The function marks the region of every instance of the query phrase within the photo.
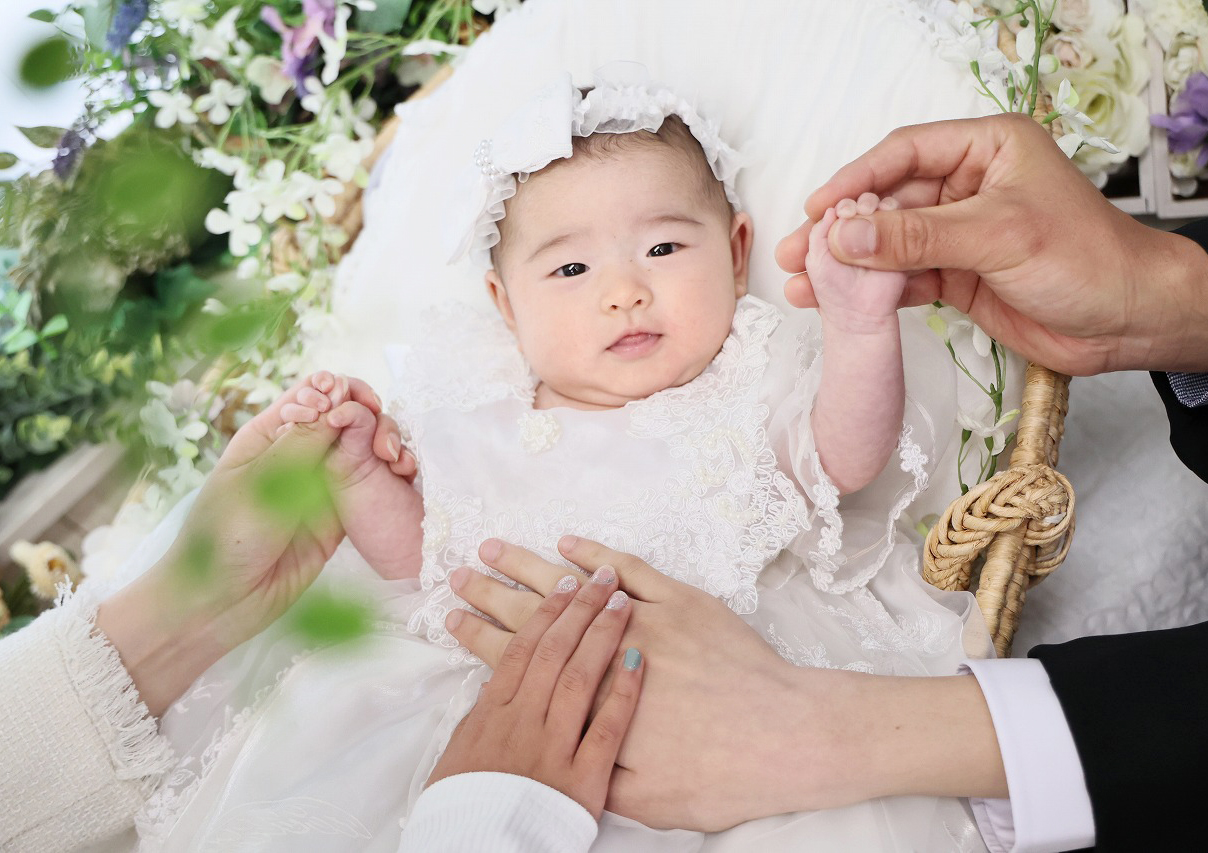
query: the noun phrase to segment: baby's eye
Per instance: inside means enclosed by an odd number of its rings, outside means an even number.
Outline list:
[[[587,265],[580,263],[571,263],[562,266],[555,270],[554,275],[562,277],[571,277],[581,275],[587,271]]]
[[[653,257],[658,257],[668,255],[674,252],[678,248],[678,244],[667,242],[669,243],[661,243],[656,245],[648,252],[648,256]]]

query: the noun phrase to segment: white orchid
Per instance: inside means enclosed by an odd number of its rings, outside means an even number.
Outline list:
[[[485,15],[494,14],[497,19],[520,8],[521,0],[473,0],[472,7],[481,14]]]
[[[963,345],[966,341],[970,343],[977,354],[984,358],[989,356],[993,340],[966,315],[951,306],[944,306],[933,310],[927,320],[928,326],[945,341],[956,347]]]
[[[193,104],[192,98],[182,92],[170,92],[162,90],[154,90],[148,93],[148,102],[157,109],[154,121],[157,128],[166,129],[178,123],[185,125],[191,125],[197,123],[197,117],[192,108]]]
[[[268,279],[264,287],[271,292],[292,294],[296,293],[302,289],[306,284],[306,280],[301,274],[294,272],[289,272],[276,275]]]
[[[206,113],[209,121],[215,125],[225,124],[231,117],[231,107],[239,107],[247,99],[247,90],[225,79],[217,79],[212,83],[209,91],[197,97],[192,107],[199,113]]]
[[[1020,414],[1017,408],[1004,413],[995,420],[995,406],[993,400],[985,399],[973,411],[959,410],[957,416],[958,425],[980,439],[991,439],[990,456],[996,456],[1002,452],[1006,445],[1008,425]]]
[[[284,73],[281,61],[275,58],[266,56],[256,56],[247,65],[246,73],[249,81],[259,89],[261,99],[272,105],[278,105],[293,85],[292,79]]]
[[[229,57],[230,49],[237,41],[236,19],[241,9],[240,5],[229,10],[212,28],[200,23],[196,25],[192,34],[190,53],[194,59],[220,61]]]
[[[333,24],[333,35],[327,35],[324,31],[320,30],[317,35],[324,54],[324,67],[321,74],[321,81],[326,85],[332,84],[339,75],[340,65],[346,53],[347,43],[347,23],[352,11],[348,6],[343,6],[337,10]]]
[[[301,97],[300,102],[302,108],[317,116],[323,111],[327,104],[327,96],[326,91],[322,83],[318,78],[312,76],[306,78],[303,83],[303,88],[306,94]]]
[[[1111,142],[1103,137],[1087,135],[1087,129],[1092,123],[1090,117],[1076,110],[1080,98],[1067,77],[1061,81],[1057,94],[1053,100],[1054,111],[1060,114],[1067,133],[1057,140],[1058,145],[1066,156],[1072,158],[1083,145],[1088,145],[1111,154],[1119,154],[1120,150]]]
[[[247,255],[253,245],[258,244],[264,235],[258,223],[244,221],[219,208],[209,210],[204,222],[207,231],[216,234],[229,234],[230,249],[233,255],[240,257]]]
[[[215,148],[208,147],[196,152],[193,158],[195,163],[203,168],[212,169],[229,176],[235,176],[238,184],[239,177],[247,172],[248,168],[246,161],[239,157],[227,154]]]

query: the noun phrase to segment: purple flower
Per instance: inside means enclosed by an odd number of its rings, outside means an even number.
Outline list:
[[[303,0],[303,10],[307,18],[301,27],[292,28],[285,25],[277,9],[267,5],[261,8],[261,19],[282,37],[282,47],[283,73],[295,80],[295,87],[300,96],[305,94],[304,81],[312,72],[317,60],[317,42],[319,33],[334,37],[334,26],[336,14],[336,0]]]
[[[61,181],[65,181],[69,178],[86,146],[86,141],[84,137],[75,127],[66,131],[59,141],[56,154],[52,162],[52,168],[57,178]]]
[[[1201,72],[1196,72],[1188,78],[1185,88],[1175,100],[1174,109],[1169,116],[1155,114],[1150,117],[1151,123],[1167,130],[1169,149],[1172,153],[1183,153],[1200,148],[1196,166],[1202,169],[1208,164],[1208,146],[1202,147],[1208,136],[1208,76]]]
[[[134,32],[147,16],[149,8],[149,0],[125,0],[116,10],[111,26],[106,36],[106,46],[109,51],[115,54],[119,53],[125,48]]]

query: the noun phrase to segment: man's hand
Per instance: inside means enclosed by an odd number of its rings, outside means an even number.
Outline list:
[[[841,170],[808,198],[805,214],[814,222],[842,199],[870,192],[896,199],[902,210],[882,210],[838,223],[829,234],[830,249],[839,260],[873,269],[912,271],[901,305],[918,305],[940,300],[970,315],[987,333],[1035,362],[1076,376],[1129,368],[1202,370],[1208,367],[1208,257],[1191,241],[1143,226],[1108,203],[1065,156],[1044,129],[1028,117],[1009,115],[903,127]],[[817,306],[809,276],[803,272],[812,222],[807,222],[779,243],[776,259],[785,271],[796,274],[784,285],[787,300],[800,307]]]

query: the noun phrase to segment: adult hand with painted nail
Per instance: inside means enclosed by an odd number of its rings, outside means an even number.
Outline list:
[[[587,572],[613,565],[633,607],[623,644],[640,648],[648,664],[641,702],[619,756],[606,808],[655,827],[719,830],[759,816],[842,805],[893,792],[895,784],[919,793],[913,784],[962,793],[999,791],[1002,773],[992,729],[974,731],[980,696],[970,678],[955,684],[945,679],[875,679],[846,671],[803,669],[790,665],[723,603],[702,591],[666,577],[637,558],[586,540],[567,537],[558,547],[564,557]],[[502,628],[468,613],[446,624],[461,643],[490,664],[501,660],[514,632],[522,630],[567,571],[523,549],[493,540],[480,548],[482,561],[528,588],[518,590],[477,572],[459,570],[452,582],[460,597],[502,624]],[[902,724],[925,730],[939,748],[952,729],[967,737],[968,765],[936,768],[934,780],[913,761],[894,762],[915,753],[891,737]],[[873,690],[912,687],[923,680],[940,692],[920,701],[916,692],[872,699]],[[945,702],[921,727],[915,723],[928,702]]]
[[[627,595],[617,589],[616,571],[602,566],[586,583],[564,573],[522,626],[493,659],[494,672],[480,694],[477,704],[459,725],[429,779],[429,786],[452,775],[478,771],[491,771],[528,777],[560,791],[583,806],[597,821],[602,812],[616,758],[637,705],[643,669],[642,654],[634,647],[619,655],[619,647],[631,610]],[[587,722],[602,680],[614,659],[620,662],[596,714]]]
[[[893,197],[901,209],[868,211],[839,222],[829,233],[830,251],[842,262],[872,269],[911,271],[901,306],[920,305],[939,300],[969,314],[988,334],[1034,361],[1065,373],[1084,375],[1118,369],[1203,370],[1208,344],[1208,310],[1202,283],[1208,275],[1208,258],[1191,240],[1144,226],[1111,205],[1065,156],[1046,131],[1031,119],[1014,114],[903,127],[837,173],[806,201],[808,221],[778,244],[777,261],[792,276],[784,287],[789,302],[802,308],[818,305],[805,265],[812,225],[841,200],[869,193]]]
[[[328,424],[340,431],[326,461],[336,512],[345,533],[369,565],[382,577],[394,579],[418,576],[422,563],[422,499],[412,485],[417,469],[415,457],[403,449],[398,425],[382,409],[380,400],[365,381],[320,370],[282,396],[280,434],[299,423],[312,423],[325,415]]]

